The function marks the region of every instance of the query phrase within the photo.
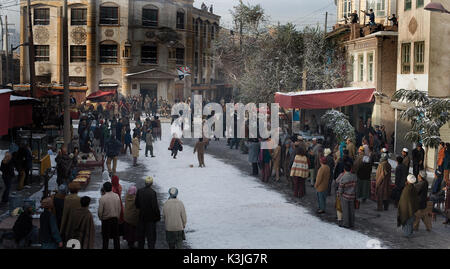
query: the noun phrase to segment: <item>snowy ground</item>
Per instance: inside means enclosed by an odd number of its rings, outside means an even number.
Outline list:
[[[177,187],[179,191],[179,199],[184,202],[187,212],[188,223],[186,229],[188,243],[193,249],[204,248],[212,248],[216,249],[229,248],[239,249],[254,248],[260,249],[307,248],[366,248],[374,242],[372,238],[357,232],[326,223],[308,213],[304,208],[288,203],[282,195],[267,188],[255,178],[245,175],[233,166],[228,165],[209,155],[205,156],[206,168],[198,168],[197,158],[191,146],[184,146],[184,150],[178,156],[176,160],[172,159],[167,149],[170,142],[170,128],[169,124],[163,124],[163,140],[154,143],[156,158],[145,158],[143,151],[138,162],[145,165],[150,172],[155,178],[155,184],[163,190],[167,190],[171,187]],[[191,163],[195,168],[190,168]]]

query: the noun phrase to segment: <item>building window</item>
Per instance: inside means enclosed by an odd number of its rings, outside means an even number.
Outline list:
[[[402,64],[401,66],[402,70],[402,74],[409,74],[410,72],[410,58],[411,44],[409,43],[403,43],[401,48],[401,56]]]
[[[424,73],[424,51],[425,47],[424,42],[415,42],[414,45],[414,73]]]
[[[35,45],[35,61],[38,62],[46,62],[50,61],[49,48],[51,46],[47,45]]]
[[[205,40],[207,36],[207,23],[204,23],[202,29],[202,35]]]
[[[364,55],[359,55],[358,59],[359,69],[359,81],[363,81],[364,79]]]
[[[196,20],[194,25],[195,35],[197,38],[199,35],[199,22]]]
[[[34,10],[34,25],[49,25],[50,23],[50,9],[48,8],[37,8],[35,9]]]
[[[158,9],[155,7],[149,7],[147,8],[143,8],[142,15],[142,25],[144,26],[157,27],[158,25]]]
[[[416,8],[419,8],[424,6],[424,0],[416,0]]]
[[[70,62],[86,62],[86,46],[80,45],[74,45],[70,46]]]
[[[179,65],[184,65],[185,51],[185,49],[183,48],[176,48],[176,64]]]
[[[211,40],[214,40],[215,36],[215,26],[213,25],[212,24],[210,33],[211,37]]]
[[[71,11],[71,25],[86,25],[87,23],[87,9],[85,8],[72,8]]]
[[[404,6],[404,10],[407,11],[407,10],[411,10],[412,6],[412,0],[405,0]]]
[[[342,19],[346,17],[348,18],[350,13],[352,13],[351,6],[351,0],[342,0],[342,4],[341,17]]]
[[[206,55],[204,52],[203,55],[202,64],[203,68],[206,68]]]
[[[100,24],[103,25],[118,25],[119,23],[119,7],[100,7]]]
[[[116,44],[109,44],[107,45],[100,45],[100,62],[103,63],[118,63],[118,45]]]
[[[368,54],[368,78],[369,82],[373,82],[374,68],[373,69],[374,65],[374,55],[375,54],[372,53]]]
[[[354,76],[354,70],[356,70],[355,67],[355,57],[352,55],[350,59],[350,64],[349,79],[351,82],[355,81]]]
[[[158,54],[157,46],[155,45],[145,45],[141,47],[141,63],[148,64],[157,64],[158,60],[157,58]]]
[[[184,11],[181,10],[177,12],[176,27],[178,29],[185,29],[185,15]]]
[[[386,16],[386,5],[385,0],[367,0],[366,3],[366,8],[367,10],[372,9],[374,10],[376,16],[378,17],[382,17]]]

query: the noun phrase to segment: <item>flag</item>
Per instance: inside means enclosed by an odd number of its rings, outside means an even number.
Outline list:
[[[191,71],[190,71],[189,67],[185,66],[183,67],[178,67],[177,70],[178,75],[180,80],[183,80],[184,78],[185,77],[191,75]]]

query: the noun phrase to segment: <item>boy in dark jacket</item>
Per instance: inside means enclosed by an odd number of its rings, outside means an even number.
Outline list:
[[[12,181],[15,176],[14,169],[14,164],[13,162],[11,153],[7,152],[4,158],[1,163],[0,170],[2,173],[2,177],[4,182],[5,188],[4,192],[3,193],[1,202],[3,203],[7,203],[9,199],[9,193],[11,186]]]
[[[428,183],[426,179],[426,170],[420,170],[418,178],[418,183],[415,184],[415,188],[419,199],[419,207],[415,215],[416,217],[413,225],[414,231],[418,231],[420,220],[425,224],[427,231],[431,231],[432,224],[431,219],[431,210],[427,210],[428,187]]]

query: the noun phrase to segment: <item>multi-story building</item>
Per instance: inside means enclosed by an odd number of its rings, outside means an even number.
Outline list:
[[[127,96],[141,94],[173,101],[191,96],[191,90],[210,91],[216,87],[217,70],[210,54],[210,48],[219,31],[219,17],[205,7],[198,9],[193,6],[193,0],[117,0],[113,1],[103,0],[68,0],[69,74],[71,84],[88,95],[99,90],[116,90],[121,96]],[[63,1],[51,0],[31,0],[35,53],[36,78],[39,84],[61,85],[63,81],[62,67]],[[21,84],[29,84],[28,57],[26,46],[21,48]],[[25,44],[27,30],[26,1],[21,1],[21,42]],[[179,81],[176,68],[186,66],[192,70],[192,76],[187,76],[184,81]]]
[[[388,142],[392,142],[390,138],[395,129],[394,110],[390,105],[391,98],[396,89],[397,51],[397,39],[398,33],[396,27],[392,27],[392,23],[387,20],[388,16],[396,13],[397,7],[397,0],[336,0],[338,16],[337,22],[332,32],[328,34],[328,38],[333,40],[345,48],[346,56],[348,60],[346,68],[347,72],[346,86],[364,89],[365,88],[374,88],[376,92],[374,101],[370,103],[355,105],[351,107],[347,107],[343,110],[350,116],[351,121],[354,126],[358,126],[361,118],[365,124],[368,118],[372,119],[372,125],[385,125]],[[360,11],[370,9],[374,9],[377,26],[373,27],[367,26],[369,20],[364,20],[364,13]],[[354,26],[345,21],[345,17],[347,17],[356,9],[360,17],[359,25]]]
[[[430,97],[450,98],[450,45],[450,14],[431,12],[424,9],[427,4],[431,2],[439,2],[448,9],[450,8],[450,0],[398,0],[399,26],[398,44],[397,53],[397,80],[396,89],[418,90],[427,91]],[[410,128],[410,123],[401,120],[397,118],[396,122],[397,128],[397,153],[404,147],[410,148],[414,146],[402,139]],[[435,149],[427,149],[427,168],[435,168],[437,154]],[[441,129],[441,139],[447,142],[450,141],[450,127],[447,125]],[[397,117],[400,111],[406,109],[406,104],[392,102],[392,105],[396,110]]]

